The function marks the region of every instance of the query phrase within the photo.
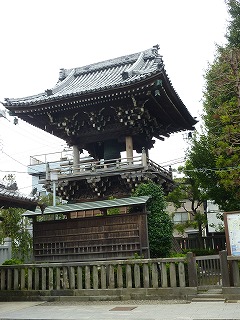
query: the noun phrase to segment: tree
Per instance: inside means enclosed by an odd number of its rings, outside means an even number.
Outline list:
[[[204,112],[203,116],[204,128],[203,132],[195,137],[192,142],[192,146],[187,155],[187,159],[195,170],[200,187],[204,189],[209,199],[214,199],[220,208],[227,211],[240,209],[240,179],[239,175],[240,169],[240,129],[239,125],[240,121],[240,4],[239,0],[228,0],[226,3],[230,15],[230,19],[226,34],[227,44],[222,47],[218,46],[214,62],[210,65],[205,75],[205,80],[206,84],[204,92]]]
[[[0,232],[0,241],[3,242],[6,237],[11,238],[12,250],[12,259],[19,259],[23,261],[31,257],[32,249],[32,237],[29,231],[30,224],[28,219],[22,217],[22,213],[26,210],[15,208],[11,208],[7,209],[1,209],[0,213],[2,220]]]
[[[212,149],[212,145],[209,139],[208,135],[202,134],[194,134],[191,142],[191,146],[186,156],[188,163],[192,168],[192,172],[194,172],[194,179],[198,180],[199,188],[205,193],[205,198],[209,200],[213,200],[219,205],[220,209],[228,211],[234,210],[234,208],[238,205],[239,201],[236,197],[236,193],[226,189],[223,184],[220,183],[219,170],[216,166],[216,156]]]
[[[28,219],[22,217],[22,213],[26,210],[17,208],[10,208],[6,209],[0,209],[1,222],[0,233],[0,242],[3,242],[5,238],[11,238],[12,252],[12,259],[19,259],[23,261],[31,256],[32,248],[32,237],[29,232],[29,228],[30,224]],[[16,191],[18,190],[17,184],[14,175],[10,174],[4,177],[3,180],[5,180],[8,186],[8,189]]]
[[[170,217],[165,211],[166,207],[166,200],[162,188],[158,185],[151,182],[147,183],[140,184],[134,192],[134,196],[142,196],[147,195],[151,197],[147,203],[147,210],[150,212],[148,216],[148,232],[149,240],[150,254],[151,258],[158,257],[165,257],[169,255],[172,247],[172,242],[173,224]]]
[[[178,169],[184,174],[184,178],[179,178],[175,180],[175,187],[173,191],[169,193],[167,197],[167,201],[173,203],[176,209],[181,207],[193,218],[183,223],[179,224],[174,227],[179,231],[184,232],[186,228],[191,227],[198,229],[199,247],[203,247],[202,234],[203,228],[205,228],[207,221],[206,217],[205,212],[200,210],[206,200],[206,195],[202,188],[201,190],[197,176],[195,175],[195,171],[190,161],[186,161],[185,166]],[[189,211],[186,207],[184,202],[187,200],[191,203],[191,208]]]
[[[229,44],[233,47],[240,47],[240,1],[238,0],[228,0],[226,2],[228,6],[228,11],[230,15],[231,19],[230,23],[228,26],[226,35],[226,39],[227,39]]]

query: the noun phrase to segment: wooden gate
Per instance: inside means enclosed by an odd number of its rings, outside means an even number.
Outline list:
[[[219,255],[206,255],[208,256],[203,256],[195,257],[197,272],[197,283],[198,287],[208,289],[209,287],[213,287],[218,288],[222,286],[222,275],[221,268],[220,259]]]

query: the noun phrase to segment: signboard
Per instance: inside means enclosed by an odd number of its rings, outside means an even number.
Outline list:
[[[225,212],[224,214],[224,218],[225,230],[227,247],[228,255],[236,256],[240,256],[240,211],[237,211],[233,212]]]

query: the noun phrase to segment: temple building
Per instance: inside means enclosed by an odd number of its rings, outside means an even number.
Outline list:
[[[47,190],[56,192],[57,195],[72,203],[91,200],[108,199],[111,195],[118,198],[129,196],[139,183],[150,180],[162,185],[166,193],[172,188],[172,173],[149,159],[148,152],[153,147],[156,139],[164,140],[175,132],[194,130],[195,120],[179,97],[171,83],[165,70],[163,61],[157,45],[145,51],[77,68],[67,69],[61,69],[57,84],[41,93],[23,98],[12,99],[6,98],[4,105],[10,112],[10,114],[27,122],[64,140],[73,150],[73,155],[71,161],[66,161],[53,170],[48,163],[39,174],[46,173],[42,180]],[[43,164],[36,161],[31,174],[36,174],[37,164],[40,168]],[[83,151],[87,151],[89,155],[88,159],[82,159]]]
[[[150,181],[161,185],[166,194],[173,188],[172,172],[162,167],[149,158],[149,150],[153,148],[156,139],[163,140],[167,138],[173,133],[194,130],[195,121],[174,89],[167,75],[158,45],[145,51],[73,69],[61,69],[57,84],[41,93],[24,98],[6,99],[4,104],[11,114],[27,122],[64,140],[72,150],[72,157],[63,157],[54,163],[34,157],[28,172],[45,185],[46,190],[67,200],[67,204],[56,206],[54,201],[53,206],[43,207],[34,211],[30,209],[24,214],[33,220],[33,244],[35,261],[74,261],[130,258],[137,254],[146,258],[150,258],[150,248],[148,238],[148,218],[147,203],[150,199],[150,195],[143,197],[131,197],[132,193],[140,183]]]

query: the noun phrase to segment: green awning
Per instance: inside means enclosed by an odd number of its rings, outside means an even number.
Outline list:
[[[43,214],[45,215],[50,214],[66,213],[76,211],[83,211],[99,209],[105,209],[117,207],[121,207],[138,205],[142,205],[146,204],[150,197],[148,196],[141,196],[139,197],[122,198],[120,199],[106,200],[89,202],[70,204],[61,205],[57,206],[50,206],[46,207]],[[36,211],[32,211],[28,210],[23,214],[24,216],[33,217],[38,215],[42,215],[42,214],[41,210],[37,208]]]

